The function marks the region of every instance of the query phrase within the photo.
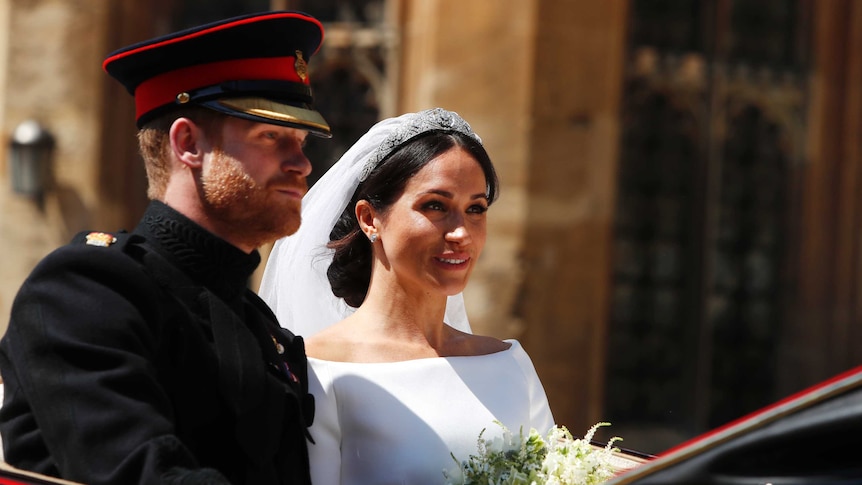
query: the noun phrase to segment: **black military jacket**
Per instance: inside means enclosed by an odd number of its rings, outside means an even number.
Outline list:
[[[5,382],[5,398],[0,417],[6,460],[16,467],[91,484],[310,484],[306,441],[313,416],[313,401],[307,390],[307,369],[302,339],[280,328],[270,310],[247,286],[248,278],[261,260],[256,252],[250,255],[221,240],[162,203],[153,202],[132,234],[83,233],[44,259],[24,283],[14,303],[8,330],[0,343],[0,371]]]

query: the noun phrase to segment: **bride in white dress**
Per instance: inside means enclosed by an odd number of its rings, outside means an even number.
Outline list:
[[[315,443],[309,445],[311,472],[314,485],[359,484],[428,484],[444,482],[443,470],[458,470],[451,453],[463,460],[475,452],[480,431],[485,439],[501,435],[497,420],[515,433],[534,428],[544,435],[554,424],[545,393],[528,355],[516,340],[503,340],[471,334],[461,294],[486,241],[486,211],[497,195],[498,179],[480,139],[457,114],[437,108],[381,121],[357,142],[314,186],[303,201],[303,223],[297,234],[276,242],[269,259],[260,292],[284,325],[305,338],[309,362],[309,387],[315,398],[315,417],[310,432]]]

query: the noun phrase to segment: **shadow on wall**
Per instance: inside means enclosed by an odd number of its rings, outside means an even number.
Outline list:
[[[55,186],[53,195],[56,197],[56,201],[62,226],[62,231],[59,235],[64,243],[70,240],[78,232],[90,228],[91,223],[90,212],[77,191],[69,187],[63,186]]]

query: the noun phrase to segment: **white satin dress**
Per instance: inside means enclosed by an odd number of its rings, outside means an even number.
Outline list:
[[[315,398],[315,419],[310,431],[316,444],[309,444],[312,480],[315,485],[362,484],[445,484],[443,470],[458,470],[450,452],[463,461],[476,452],[479,433],[485,428],[484,439],[502,435],[502,429],[493,422],[499,420],[516,435],[522,427],[526,435],[532,427],[544,435],[554,424],[545,392],[528,355],[517,340],[507,340],[511,345],[510,349],[483,356],[429,358],[389,363],[355,363],[326,361],[309,357],[309,387]]]

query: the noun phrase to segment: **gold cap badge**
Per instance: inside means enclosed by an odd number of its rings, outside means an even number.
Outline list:
[[[295,50],[296,58],[294,65],[295,71],[302,81],[305,81],[307,77],[307,62],[303,59],[301,50]]]

